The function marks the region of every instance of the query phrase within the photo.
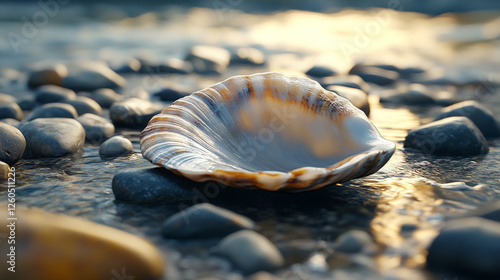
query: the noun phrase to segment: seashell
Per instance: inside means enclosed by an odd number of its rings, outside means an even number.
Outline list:
[[[244,76],[235,76],[178,100],[151,119],[148,125],[141,133],[140,142],[143,156],[151,162],[198,182],[213,180],[233,187],[244,188],[256,188],[272,191],[301,191],[318,189],[324,186],[366,176],[376,172],[389,160],[395,149],[395,144],[383,138],[364,113],[355,107],[346,99],[324,89],[316,82],[307,78],[287,76],[276,72],[271,72]]]

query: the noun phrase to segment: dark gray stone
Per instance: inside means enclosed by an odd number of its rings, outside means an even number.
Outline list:
[[[363,231],[359,230],[351,230],[344,233],[338,237],[336,241],[337,245],[336,250],[340,252],[347,253],[359,253],[370,254],[375,252],[375,244],[372,237],[367,233]]]
[[[133,152],[133,145],[129,139],[125,138],[122,136],[115,136],[103,142],[99,148],[99,153],[101,157],[114,157],[129,154]]]
[[[50,67],[43,67],[45,68],[35,70],[29,74],[27,85],[31,88],[35,88],[44,85],[55,85],[60,86],[62,83],[62,79],[67,75],[68,71],[65,65],[57,64]]]
[[[315,65],[306,71],[305,74],[309,76],[321,78],[325,77],[332,76],[336,75],[337,73],[333,68],[326,66],[319,65]]]
[[[407,105],[432,105],[436,103],[436,101],[428,92],[426,87],[420,84],[411,84],[407,89],[401,90],[390,91],[385,94],[380,96],[380,103],[402,104]]]
[[[20,130],[8,124],[0,123],[0,160],[10,165],[15,164],[22,156],[25,150],[26,146],[26,141],[24,136]]]
[[[72,105],[61,103],[49,103],[36,108],[31,114],[26,117],[25,121],[29,121],[40,118],[76,118],[78,115],[76,109]]]
[[[253,221],[245,217],[228,210],[218,207],[208,203],[203,203],[191,207],[180,212],[168,218],[163,224],[162,229],[162,233],[164,237],[169,238],[183,239],[186,238],[199,238],[222,237],[242,229],[254,229],[255,225]]]
[[[238,48],[231,56],[230,61],[230,65],[238,65],[257,66],[265,65],[266,61],[265,55],[259,50],[254,48],[247,47],[243,47],[245,48]]]
[[[335,85],[342,86],[359,89],[363,91],[368,94],[370,91],[370,86],[362,79],[359,76],[355,75],[351,75],[347,76],[341,76],[327,77],[319,80],[320,84],[324,87],[326,88],[326,87]]]
[[[102,63],[85,62],[85,63],[76,64],[69,68],[69,72],[67,76],[63,78],[62,85],[67,88],[80,91],[91,91],[102,88],[113,88],[111,89],[122,87],[126,84],[126,80],[109,68],[106,64]]]
[[[121,100],[122,100],[122,96],[111,89],[107,89],[105,88],[103,89],[99,89],[91,93],[90,93],[89,97],[91,98],[95,101],[103,108],[109,108],[113,105],[112,104]]]
[[[141,67],[141,62],[138,60],[134,58],[130,59],[130,60],[116,64],[111,65],[110,68],[114,71],[119,74],[125,74],[136,73],[140,71]]]
[[[100,105],[95,101],[87,97],[83,96],[79,96],[75,99],[62,101],[64,103],[72,105],[76,110],[78,115],[82,115],[88,113],[94,114],[97,115],[101,115],[102,113],[102,109]]]
[[[359,64],[352,68],[355,70],[351,70],[354,74],[354,71],[355,73],[358,67],[360,69],[364,67],[377,68],[390,71],[397,72],[400,76],[402,78],[409,79],[407,78],[412,78],[413,76],[417,76],[427,71],[425,67],[417,66],[407,66],[403,67],[390,64]]]
[[[27,96],[22,98],[17,101],[17,103],[21,109],[25,111],[29,111],[33,110],[36,106],[37,104],[35,98],[35,96],[31,95],[32,96]]]
[[[400,76],[397,72],[390,70],[383,69],[378,67],[368,66],[355,66],[350,70],[349,74],[353,74],[357,75],[367,82],[376,84],[384,86],[386,85],[390,85],[394,83],[398,80]]]
[[[164,101],[172,102],[178,99],[186,96],[190,94],[190,92],[180,89],[174,88],[168,87],[170,88],[163,88],[153,93],[152,96],[157,97],[161,100]]]
[[[326,89],[334,92],[343,97],[347,99],[356,107],[364,112],[368,117],[370,114],[370,106],[367,94],[363,91],[359,89],[343,86],[336,85],[332,85],[327,87]]]
[[[464,101],[459,103],[458,103],[442,109],[441,113],[437,116],[435,120],[439,120],[445,118],[455,116],[463,116],[469,118],[479,129],[485,137],[500,137],[500,128],[499,124],[495,118],[493,112],[487,108],[475,101]]]
[[[480,218],[465,218],[450,221],[440,232],[428,249],[427,266],[433,270],[464,273],[468,274],[475,279],[500,279],[500,245],[500,223],[495,222]]]
[[[148,101],[135,98],[131,98],[120,102],[117,102],[112,105],[110,109],[110,117],[115,126],[120,127],[138,128],[142,129],[142,128],[146,127],[150,119],[157,114],[160,113],[163,107],[152,103]]]
[[[164,202],[174,202],[192,200],[195,204],[199,199],[200,194],[196,187],[201,185],[182,176],[176,175],[170,171],[160,167],[150,167],[144,168],[127,169],[119,172],[113,177],[112,184],[112,189],[115,196],[116,200],[121,201],[140,204]]]
[[[25,158],[56,157],[82,152],[85,140],[85,130],[77,120],[66,118],[39,118],[23,124],[20,126],[20,130],[26,138],[26,149],[23,156]]]
[[[78,117],[76,120],[84,127],[86,134],[86,142],[93,144],[100,144],[113,135],[115,131],[115,127],[111,122],[104,118],[93,114],[88,113]]]
[[[193,72],[192,63],[176,58],[171,58],[164,61],[153,62],[145,59],[141,60],[141,65],[140,73],[149,74],[187,74]]]
[[[404,142],[404,147],[417,149],[427,154],[456,156],[469,156],[486,154],[489,149],[486,140],[478,128],[467,117],[449,117],[420,127],[409,132]]]
[[[68,100],[76,98],[76,95],[74,91],[69,89],[64,88],[54,85],[44,85],[37,88],[35,92],[36,96],[35,97],[35,101],[40,104],[44,104],[58,102],[65,100]]]
[[[284,262],[283,257],[277,248],[265,237],[260,234],[250,230],[242,230],[231,234],[224,238],[218,245],[216,249],[216,253],[229,259],[233,263],[235,267],[247,274],[251,274],[260,271],[270,271],[275,270],[283,266]]]
[[[196,73],[208,75],[217,75],[223,73],[226,69],[229,63],[230,59],[230,53],[225,49],[219,47],[211,46],[194,46],[187,55],[185,60],[191,62],[193,69]]]
[[[11,118],[20,121],[24,118],[24,115],[22,110],[17,103],[7,103],[9,104],[4,104],[0,105],[0,119]]]

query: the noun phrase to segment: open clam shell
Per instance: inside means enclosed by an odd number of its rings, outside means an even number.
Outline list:
[[[348,100],[322,88],[318,83],[307,78],[288,76],[275,72],[243,76],[235,76],[178,100],[151,119],[148,125],[141,134],[141,149],[144,157],[154,163],[196,181],[217,181],[233,187],[246,188],[258,188],[271,191],[301,191],[317,189],[327,185],[369,175],[380,169],[391,157],[395,148],[395,144],[383,138],[363,112],[352,105]]]

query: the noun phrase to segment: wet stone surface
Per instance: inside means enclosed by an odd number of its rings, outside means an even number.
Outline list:
[[[495,224],[498,219],[498,207],[475,212],[477,208],[500,199],[500,139],[491,135],[485,139],[489,152],[466,156],[430,155],[403,147],[409,132],[432,122],[448,105],[464,100],[474,100],[489,110],[497,120],[500,112],[498,43],[493,35],[498,24],[497,15],[488,13],[463,16],[449,14],[435,17],[392,10],[369,11],[353,10],[327,14],[297,11],[284,11],[263,15],[225,10],[222,20],[218,11],[209,9],[173,10],[165,8],[146,13],[136,7],[115,13],[116,18],[107,21],[77,5],[69,4],[34,38],[15,53],[10,44],[1,44],[0,105],[17,103],[27,118],[19,127],[29,133],[25,156],[11,165],[16,169],[16,198],[18,204],[85,219],[131,233],[151,241],[164,257],[165,273],[161,279],[459,279],[497,276],[495,267],[472,265],[475,260],[498,260],[487,249],[497,248],[484,241],[497,242],[498,236],[484,222],[452,224],[452,220],[464,216],[479,216]],[[210,182],[195,182],[153,165],[140,154],[139,134],[152,117],[176,98],[161,99],[150,94],[174,86],[198,90],[234,75],[271,71],[304,76],[306,71],[319,62],[336,71],[336,76],[314,78],[325,87],[332,85],[349,87],[364,91],[370,108],[370,119],[385,138],[397,144],[395,155],[381,170],[370,176],[304,193],[278,193],[255,190],[241,190]],[[209,203],[247,218],[255,223],[251,235],[261,236],[276,248],[269,261],[260,262],[264,256],[254,252],[255,262],[250,267],[236,255],[232,244],[223,255],[214,253],[226,236],[187,239],[167,238],[161,234],[165,221],[200,203]],[[74,99],[82,95],[97,102],[103,110],[97,124],[114,123],[115,131],[102,129],[102,138],[120,134],[132,142],[132,152],[118,157],[102,158],[99,152],[100,141],[92,143],[77,120],[78,110],[66,103],[64,119],[50,124],[50,139],[36,142],[37,137],[43,137],[39,124],[48,121],[31,115],[55,103]],[[356,46],[358,28],[373,23],[373,16],[390,15],[391,20],[363,47]],[[21,30],[23,22],[14,15],[2,14],[1,30]],[[460,243],[474,242],[468,250],[435,238],[451,234]],[[441,257],[450,255],[476,258],[469,263]],[[79,20],[96,28],[76,31]],[[0,188],[0,201],[8,200],[7,188]],[[55,142],[71,144],[61,154]],[[208,226],[201,223],[188,225],[186,230]],[[51,109],[44,117],[62,116]],[[0,10],[13,8],[2,2]],[[482,32],[466,32],[471,26]],[[86,18],[74,15],[88,12]],[[257,152],[262,143],[258,142],[254,146]],[[55,87],[61,84],[73,90]],[[427,256],[428,248],[435,257]],[[37,67],[39,62],[49,66]]]

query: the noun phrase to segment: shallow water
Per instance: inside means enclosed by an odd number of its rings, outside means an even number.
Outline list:
[[[376,95],[388,88],[374,87],[370,102],[372,106],[371,118],[383,136],[397,144],[397,149],[392,159],[376,174],[339,185],[329,186],[314,192],[293,194],[235,190],[208,183],[200,196],[181,204],[137,205],[115,202],[110,181],[119,170],[152,165],[140,155],[138,136],[140,131],[124,129],[116,131],[133,141],[135,153],[129,156],[106,160],[101,159],[96,146],[86,146],[83,154],[53,159],[22,160],[16,164],[17,197],[19,204],[80,217],[121,229],[148,238],[158,245],[166,256],[169,269],[165,279],[198,279],[205,276],[239,280],[242,276],[232,271],[228,262],[210,255],[210,249],[218,240],[173,241],[160,237],[160,226],[164,219],[194,203],[210,202],[249,217],[257,222],[257,230],[276,243],[301,239],[324,241],[326,247],[331,246],[338,235],[350,229],[361,229],[372,233],[379,246],[375,259],[359,260],[363,269],[344,267],[324,274],[314,272],[302,263],[280,270],[278,274],[287,279],[329,279],[333,276],[360,279],[413,279],[434,277],[421,269],[425,262],[425,248],[448,217],[465,213],[483,203],[500,199],[500,140],[489,141],[490,152],[484,156],[461,158],[427,156],[402,149],[402,143],[408,131],[432,120],[440,107],[381,106]],[[451,71],[457,75],[473,76],[485,84],[500,77],[500,44],[491,25],[500,21],[496,14],[460,16],[449,15],[433,18],[424,15],[383,10],[363,11],[346,10],[333,15],[294,11],[282,12],[266,16],[226,11],[221,18],[216,10],[194,9],[182,15],[168,9],[161,12],[130,18],[119,17],[111,21],[87,17],[78,21],[61,15],[45,26],[16,55],[8,41],[0,41],[0,52],[3,64],[23,72],[35,63],[58,62],[99,59],[107,61],[121,61],[140,55],[159,59],[167,57],[182,57],[190,45],[197,43],[220,45],[229,48],[251,45],[263,50],[269,58],[268,66],[256,68],[233,67],[220,77],[149,75],[125,75],[129,83],[122,94],[133,97],[141,88],[150,91],[163,85],[179,84],[195,90],[232,75],[274,70],[298,74],[316,61],[331,62],[343,72],[358,59],[378,57],[394,62],[416,63],[437,71]],[[20,96],[30,94],[24,87],[25,76],[17,82],[1,84],[0,91]],[[495,87],[479,100],[500,116],[500,98]],[[382,31],[366,34],[369,43],[355,45],[361,29],[376,23]],[[0,24],[6,30],[19,30],[22,22],[4,21]],[[461,190],[448,189],[438,184],[462,181]],[[338,42],[347,42],[356,47],[348,57]],[[484,32],[475,36],[471,25]],[[1,200],[6,198],[5,190],[0,189]]]

